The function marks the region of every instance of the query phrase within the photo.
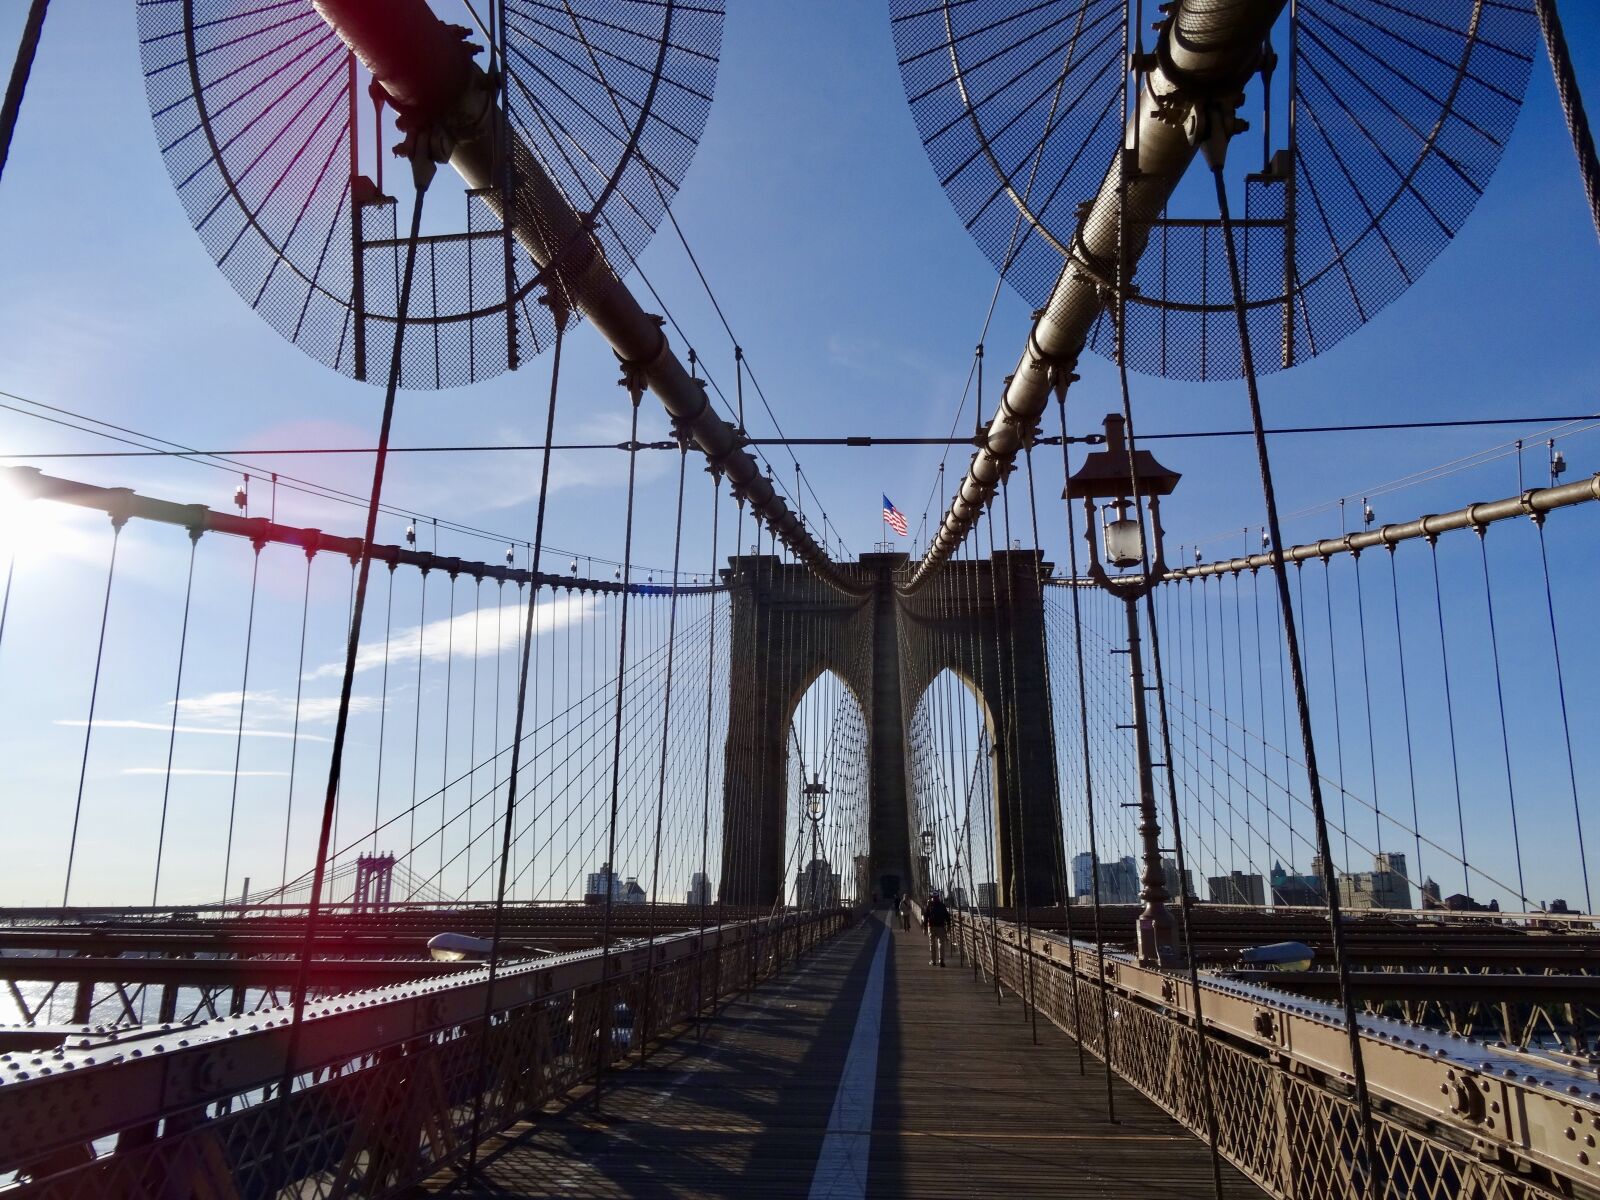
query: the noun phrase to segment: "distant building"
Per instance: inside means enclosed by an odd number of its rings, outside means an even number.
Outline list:
[[[1404,853],[1380,852],[1374,856],[1374,869],[1369,872],[1347,872],[1339,876],[1340,901],[1343,906],[1351,910],[1374,909],[1408,909],[1413,908],[1411,886],[1406,876],[1406,859]]]
[[[1443,907],[1439,884],[1429,876],[1421,885],[1421,907],[1425,910],[1439,909]]]
[[[1195,898],[1197,894],[1194,886],[1192,870],[1184,870],[1181,888],[1176,860],[1171,858],[1161,858],[1165,885],[1169,898],[1176,900],[1184,896]]]
[[[993,882],[980,882],[977,886],[977,901],[979,911],[985,913],[993,913],[997,907],[997,885]]]
[[[967,892],[963,887],[951,887],[947,899],[947,907],[957,910],[963,910],[968,907]]]
[[[1249,873],[1233,870],[1226,876],[1208,877],[1209,900],[1213,903],[1256,906],[1262,908],[1265,904],[1265,891],[1263,877],[1258,873]]]
[[[1497,914],[1500,910],[1497,900],[1492,900],[1486,905],[1478,902],[1470,896],[1465,894],[1453,894],[1444,898],[1440,904],[1443,909],[1454,912],[1493,912]]]
[[[853,903],[858,905],[865,904],[872,894],[870,879],[870,860],[868,856],[863,855],[855,857],[854,864],[854,872],[855,892],[851,898]]]
[[[1275,862],[1271,874],[1272,903],[1276,906],[1310,906],[1321,907],[1326,905],[1326,895],[1320,876],[1294,874]]]
[[[1102,861],[1098,864],[1099,887],[1098,898],[1102,904],[1129,904],[1138,902],[1141,889],[1140,874],[1137,864],[1131,856],[1125,856],[1116,862]],[[1074,894],[1078,903],[1092,903],[1095,897],[1095,857],[1084,851],[1073,858]],[[1170,880],[1176,881],[1175,865]]]
[[[686,898],[686,904],[693,906],[703,906],[711,903],[711,891],[709,881],[704,872],[694,872]]]
[[[813,860],[796,875],[796,907],[803,911],[810,911],[838,907],[840,898],[840,877],[826,860],[818,858]]]
[[[629,877],[621,891],[618,899],[621,904],[644,904],[647,899],[647,893],[639,884],[636,877]]]
[[[1073,894],[1080,897],[1091,895],[1093,886],[1093,870],[1094,858],[1089,852],[1081,852],[1072,858]]]
[[[589,873],[586,877],[584,900],[589,904],[604,904],[608,897],[615,902],[622,898],[623,884],[613,870],[610,863],[605,863],[598,872]]]

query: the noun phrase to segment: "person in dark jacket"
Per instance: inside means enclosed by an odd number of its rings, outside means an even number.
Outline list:
[[[950,917],[949,911],[937,892],[932,892],[924,909],[922,923],[928,934],[930,945],[930,965],[944,966],[948,946]]]

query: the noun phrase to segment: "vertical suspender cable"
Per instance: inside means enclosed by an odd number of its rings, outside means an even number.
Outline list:
[[[1477,526],[1475,531],[1478,535],[1488,621],[1500,731],[1502,736],[1502,749],[1510,813],[1514,855],[1517,871],[1519,897],[1523,910],[1527,911],[1529,905],[1520,846],[1520,834],[1516,796],[1510,753],[1493,595],[1486,546],[1486,526]]]
[[[326,864],[340,782],[358,652],[372,558],[370,550],[373,545],[392,426],[424,199],[435,167],[429,160],[413,163],[415,194],[397,314],[395,337],[374,462],[374,472],[356,578],[346,650],[306,920],[292,998],[292,1010],[277,1097],[278,1107],[273,1153],[279,1167],[274,1177],[281,1177],[290,1121],[289,1098],[302,1033],[311,962],[320,916]]]
[[[88,714],[85,724],[85,732],[63,890],[62,907],[67,907],[86,780],[87,767],[93,730],[110,604],[121,531],[127,520],[126,515],[112,515],[113,539],[107,573]]]
[[[1436,535],[1427,536],[1430,552],[1444,686],[1444,695],[1461,853],[1460,858],[1463,869],[1463,892],[1471,894],[1470,869],[1465,840],[1464,814],[1461,783],[1448,650],[1442,604],[1442,593],[1439,574]]]
[[[1001,489],[1006,577],[1006,612],[1010,658],[1010,686],[1007,691],[1007,717],[1014,749],[1010,756],[1012,764],[1009,772],[1015,804],[1013,815],[1014,868],[1019,876],[1022,895],[1021,914],[1022,960],[1019,966],[1023,973],[1019,981],[1024,991],[1034,1044],[1038,1044],[1037,1003],[1037,975],[1031,938],[1031,893],[1027,871],[1028,839],[1024,824],[1023,766],[1019,749],[1022,738],[1017,709],[1017,667],[1014,563],[1011,558],[1012,544],[1009,511],[1009,474],[1001,478]]]
[[[423,657],[426,628],[426,591],[429,569],[425,564],[421,569],[417,656],[416,687],[414,717],[411,795],[408,822],[408,857],[415,853],[417,842],[415,836],[420,756],[420,728],[423,686]],[[407,900],[412,898],[408,891]]]
[[[1544,513],[1533,516],[1538,535],[1542,572],[1556,676],[1557,688],[1577,837],[1577,846],[1585,891],[1585,912],[1594,912],[1577,784],[1560,643],[1558,635],[1545,539]]]
[[[621,569],[624,586],[621,593],[618,628],[617,672],[613,722],[611,777],[606,858],[614,877],[616,860],[616,831],[620,794],[621,747],[630,594],[627,584],[630,579],[638,438],[638,419],[643,383],[629,374],[627,381],[631,411],[630,445],[625,524],[624,556]],[[603,918],[599,1018],[599,1044],[597,1053],[594,1098],[596,1109],[600,1105],[607,1060],[611,1052],[612,1015],[610,1011],[609,980],[613,914],[616,890],[614,884],[607,887]]]
[[[1076,943],[1072,923],[1072,907],[1068,881],[1065,823],[1063,818],[1059,763],[1057,759],[1056,726],[1052,683],[1048,625],[1045,619],[1045,593],[1042,579],[1040,585],[1041,625],[1041,647],[1046,685],[1045,692],[1050,776],[1054,786],[1052,808],[1055,827],[1053,840],[1069,956],[1070,994],[1072,1005],[1073,1037],[1076,1043],[1080,1075],[1085,1073],[1077,983]],[[1032,463],[1033,438],[1029,438],[1024,449],[1032,539],[1035,547],[1041,546]]]
[[[314,546],[306,549],[306,566],[303,592],[302,615],[297,666],[295,703],[291,736],[291,754],[285,816],[285,824],[279,899],[283,899],[281,893],[286,884],[298,748],[298,734],[301,715],[303,688],[305,651],[309,611],[309,596],[313,558],[316,552]]]
[[[1214,1192],[1219,1200],[1223,1195],[1218,1125],[1210,1084],[1208,1044],[1197,970],[1193,956],[1185,854],[1179,818],[1175,769],[1166,702],[1160,636],[1152,588],[1148,582],[1152,573],[1147,539],[1140,537],[1141,572],[1145,580],[1143,595],[1152,658],[1164,770],[1169,794],[1169,813],[1179,894],[1179,921],[1193,998],[1201,1080]],[[1117,253],[1115,268],[1114,333],[1120,395],[1125,426],[1129,482],[1141,530],[1145,522],[1145,498],[1139,489],[1130,385],[1126,357],[1128,264],[1126,208],[1129,158],[1137,165],[1138,142],[1131,148],[1119,142],[1118,169]],[[1148,706],[1145,692],[1136,688],[1131,700],[1139,709],[1132,715],[1142,733]],[[1125,3],[1123,27],[1124,65],[1132,61],[1128,54],[1133,15]],[[1129,115],[1128,81],[1126,73],[1122,80],[1123,128]],[[1138,633],[1138,613],[1129,605],[1129,640]],[[1242,646],[1239,651],[1242,724],[1244,705]],[[1064,467],[1066,451],[1064,393],[1061,398]],[[1106,1035],[1106,1064],[1110,1068],[1110,1035]],[[1236,579],[1236,643],[1238,636],[1238,596]],[[1140,94],[1140,85],[1135,81],[1135,95]],[[1074,547],[1073,576],[1077,574]]]
[[[1227,145],[1226,129],[1214,129],[1203,146],[1212,171],[1227,258],[1262,491],[1274,551],[1272,561],[1296,701],[1304,757],[1324,883],[1340,1000],[1346,1023],[1361,1144],[1367,1163],[1363,1192],[1375,1200],[1386,1187],[1380,1177],[1372,1106],[1366,1076],[1357,1009],[1350,983],[1350,969],[1316,756],[1309,699],[1289,591],[1280,522],[1251,347],[1245,300],[1222,165]],[[1213,112],[1214,124],[1223,120]]]
[[[1209,1035],[1204,1016],[1202,993],[1191,932],[1191,897],[1188,885],[1187,855],[1180,818],[1176,775],[1173,759],[1173,748],[1166,697],[1161,638],[1151,589],[1145,596],[1165,778],[1168,792],[1168,806],[1179,895],[1179,925],[1183,940],[1197,1039],[1199,1090],[1203,1097],[1214,1193],[1221,1200],[1223,1193],[1219,1127],[1211,1079]]]
[[[659,757],[648,933],[651,954],[647,969],[641,1028],[648,1039],[650,1029],[654,952],[660,891],[661,851],[672,704],[679,571],[681,563],[681,540],[688,441],[686,433],[680,440],[680,467],[677,493],[671,591],[668,614],[667,645],[662,712],[662,732]],[[639,1048],[642,1061],[649,1044],[642,1041]]]
[[[396,563],[391,560],[388,564],[384,648],[380,690],[379,724],[375,771],[373,836],[371,852],[377,854],[377,836],[381,823],[381,804],[387,705],[387,686],[390,656],[390,646],[392,629],[393,585]]]
[[[1078,697],[1080,740],[1084,773],[1084,799],[1090,855],[1092,920],[1096,952],[1095,972],[1100,1005],[1101,1049],[1104,1063],[1108,1121],[1116,1122],[1111,1053],[1108,985],[1105,973],[1104,939],[1100,898],[1098,845],[1096,833],[1094,785],[1088,713],[1088,703],[1082,628],[1082,607],[1079,592],[1079,572],[1073,504],[1066,503],[1073,638]],[[1057,395],[1064,475],[1070,477],[1064,392]]]
[[[16,554],[14,548],[9,556],[3,596],[0,600],[0,645],[2,645],[9,611],[9,603],[13,584],[16,559]]]
[[[475,576],[473,604],[472,700],[469,729],[469,764],[467,792],[466,871],[467,886],[461,898],[469,902],[474,877],[471,866],[474,841],[473,818],[477,800],[475,781],[479,765],[477,750],[476,732],[479,703],[479,654],[481,643],[481,597],[482,575]]]
[[[711,760],[716,663],[717,595],[713,592],[711,599],[709,642],[709,661],[705,694],[706,714],[703,765],[702,811],[700,857],[700,882],[696,896],[698,911],[698,927],[703,953],[709,895],[709,819],[711,792]],[[719,529],[721,472],[713,471],[711,578],[714,583],[718,562],[718,537]],[[700,1029],[700,1017],[704,1007],[704,965],[697,972],[696,1021],[697,1035]],[[719,945],[716,960],[720,968],[713,979],[713,1005],[720,988],[720,970],[721,954],[719,929]]]
[[[484,1096],[488,1089],[491,1059],[489,1036],[495,982],[499,965],[499,943],[503,930],[527,700],[528,680],[539,595],[537,578],[541,561],[561,360],[567,316],[566,306],[553,294],[549,299],[555,325],[550,386],[535,524],[535,536],[530,555],[529,591],[522,642],[505,803],[503,813],[498,875],[488,961],[489,971],[483,1014],[478,1086],[474,1089],[473,1112],[465,1176],[470,1179],[476,1166]],[[607,885],[608,911],[613,888]],[[533,859],[530,851],[530,874]]]
[[[191,552],[187,572],[183,615],[180,628],[180,641],[175,678],[168,747],[157,843],[151,902],[152,908],[157,904],[164,845],[164,839],[169,805],[177,726],[183,674],[186,657],[187,634],[191,609],[194,568],[198,541],[202,531],[197,526],[189,529]]]
[[[246,642],[242,674],[234,760],[224,861],[224,876],[221,897],[222,903],[226,904],[229,897],[229,887],[243,741],[245,716],[249,694],[248,687],[253,641],[253,626],[257,595],[260,559],[264,543],[255,540],[252,544],[253,552],[251,581],[247,617]]]
[[[1146,587],[1143,596],[1148,637],[1150,642],[1164,774],[1168,793],[1168,812],[1178,887],[1179,924],[1191,993],[1197,1041],[1198,1066],[1214,1195],[1221,1200],[1223,1189],[1219,1126],[1210,1081],[1209,1036],[1205,1021],[1198,969],[1193,951],[1186,853],[1181,827],[1174,756],[1166,698],[1161,638],[1152,587]],[[1129,477],[1142,529],[1144,497],[1139,493],[1134,457],[1137,448],[1132,417],[1131,391],[1125,356],[1126,291],[1123,253],[1119,251],[1116,315],[1117,357],[1123,414],[1127,436]],[[1240,678],[1240,720],[1242,728],[1246,705],[1238,576],[1235,577],[1236,655]],[[1249,834],[1248,746],[1246,742],[1244,775],[1247,838]],[[1141,568],[1147,579],[1151,572],[1147,544],[1141,537]],[[1228,704],[1225,643],[1220,654],[1224,669],[1224,713]],[[1225,628],[1221,610],[1221,593],[1219,585],[1219,641]],[[1145,707],[1145,695],[1135,694],[1132,702]],[[1063,411],[1063,452],[1065,456],[1066,434]],[[1123,215],[1119,206],[1119,244]],[[1076,576],[1075,550],[1073,572]],[[1109,1036],[1107,1042],[1109,1068]]]
[[[441,788],[439,793],[441,813],[439,833],[439,868],[436,877],[436,887],[444,893],[445,850],[448,790],[450,782],[448,759],[452,719],[453,655],[457,573],[453,568],[448,571],[449,584],[446,659],[446,690],[444,700],[444,723],[441,759]]]
[[[1392,600],[1394,612],[1401,701],[1407,760],[1408,778],[1412,811],[1412,830],[1415,844],[1416,862],[1416,879],[1425,879],[1422,864],[1422,844],[1416,782],[1416,775],[1409,702],[1409,694],[1395,561],[1395,544],[1391,543],[1387,546],[1390,570]]]
[[[1244,796],[1247,864],[1254,865],[1254,828],[1251,803],[1250,774],[1246,678],[1242,629],[1242,581],[1239,573],[1233,573],[1235,621],[1235,656],[1238,673],[1240,706],[1238,724],[1241,764],[1240,775]],[[1266,865],[1272,862],[1269,839],[1266,843]],[[1260,874],[1270,874],[1270,867],[1263,865]]]
[[[1263,801],[1266,814],[1266,854],[1268,862],[1275,863],[1279,861],[1274,853],[1272,843],[1271,782],[1268,759],[1271,747],[1266,731],[1264,658],[1261,634],[1261,622],[1258,569],[1251,569],[1252,587],[1253,631],[1255,637],[1259,725],[1261,731],[1262,751],[1261,768]],[[1267,899],[1269,903],[1276,903],[1271,891],[1269,867],[1269,886]],[[1288,853],[1292,861],[1293,843],[1291,836],[1288,848]]]
[[[1382,819],[1376,759],[1376,749],[1372,716],[1372,699],[1370,681],[1368,643],[1366,631],[1363,594],[1359,552],[1353,552],[1358,621],[1358,631],[1361,650],[1362,679],[1370,773],[1369,784],[1371,790],[1377,840],[1374,846],[1375,854],[1382,854]]]
[[[1348,791],[1346,787],[1342,735],[1341,699],[1337,666],[1338,652],[1331,601],[1330,556],[1322,556],[1325,608],[1329,642],[1329,655],[1335,752],[1336,785],[1340,801],[1340,827],[1343,839],[1345,870],[1351,870],[1348,807]]]

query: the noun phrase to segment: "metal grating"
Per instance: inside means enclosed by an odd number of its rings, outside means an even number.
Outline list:
[[[373,146],[375,117],[367,75],[308,0],[139,0],[138,26],[147,93],[159,146],[187,215],[212,258],[244,300],[284,337],[343,375],[383,384],[393,355],[403,248],[397,240],[396,203],[370,175],[389,145]],[[542,171],[586,220],[615,271],[625,274],[654,231],[687,171],[713,95],[722,27],[722,0],[506,0],[507,109],[526,151],[518,167]],[[555,324],[542,298],[546,274],[504,230],[499,214],[476,193],[453,201],[438,188],[429,200],[431,232],[419,246],[400,385],[425,390],[462,386],[500,373],[549,345]]]
[[[1254,162],[1253,132],[1236,141],[1231,181],[1257,370],[1281,369],[1324,352],[1362,325],[1415,281],[1461,227],[1492,175],[1519,112],[1538,35],[1530,0],[1300,0],[1273,35],[1279,54],[1268,100],[1258,82],[1242,110],[1254,127],[1272,129],[1261,163]],[[1118,0],[890,0],[895,42],[906,93],[931,164],[962,221],[995,268],[1036,308],[1045,305],[1074,243],[1079,205],[1095,196],[1119,145],[1123,4]],[[1236,378],[1242,371],[1223,241],[1204,188],[1182,214],[1175,209],[1153,228],[1129,298],[1128,364],[1145,373],[1187,380]],[[1115,329],[1103,318],[1090,335],[1090,348],[1111,357]]]

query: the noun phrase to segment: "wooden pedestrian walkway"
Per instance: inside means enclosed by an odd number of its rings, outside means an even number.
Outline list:
[[[798,969],[726,1008],[697,1042],[692,1034],[608,1078],[599,1111],[583,1100],[488,1145],[473,1183],[441,1181],[437,1190],[450,1197],[631,1198],[853,1198],[1036,1197],[1206,1200],[1213,1192],[1207,1148],[1131,1089],[1115,1083],[1118,1124],[1107,1122],[1104,1069],[1090,1056],[1082,1075],[1072,1040],[1041,1021],[1038,1046],[1015,996],[1001,1000],[952,954],[943,970],[927,964],[927,941],[917,932],[891,931],[876,917],[824,947]],[[1228,1197],[1260,1197],[1262,1193],[1229,1169]]]

